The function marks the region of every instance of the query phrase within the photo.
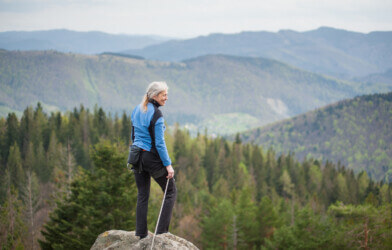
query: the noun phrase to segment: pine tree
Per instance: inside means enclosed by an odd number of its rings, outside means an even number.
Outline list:
[[[9,152],[10,147],[14,145],[16,142],[16,144],[19,148],[20,138],[19,123],[18,119],[15,114],[16,113],[9,113],[6,122],[6,128],[5,139],[4,144],[5,142],[4,148],[1,152],[2,156],[3,159],[7,159]]]
[[[382,202],[383,204],[387,204],[391,202],[391,195],[390,190],[387,184],[385,182],[380,189],[380,193]]]
[[[33,111],[32,107],[27,107],[24,111],[20,124],[20,137],[21,149],[22,157],[26,157],[26,153],[29,147],[29,143],[32,142],[32,136],[34,128]]]
[[[322,174],[319,167],[315,165],[311,164],[308,170],[307,188],[310,192],[312,194],[318,194],[319,190],[320,192],[322,181]]]
[[[362,202],[366,197],[367,195],[367,190],[369,186],[370,181],[369,180],[368,174],[364,171],[360,173],[358,179],[358,187],[359,195]]]
[[[18,192],[15,188],[11,183],[11,178],[10,173],[6,170],[5,174],[6,178],[5,178],[7,189],[7,194],[5,202],[0,208],[0,241],[3,249],[24,249],[23,240],[26,230],[23,220],[23,206],[22,202],[18,198]]]
[[[220,197],[229,198],[230,194],[230,188],[226,179],[221,176],[218,180],[218,181],[213,184],[212,191],[211,193],[215,196],[213,197]]]
[[[45,150],[42,142],[39,142],[38,146],[35,151],[35,159],[34,166],[33,168],[41,182],[46,183],[48,182],[51,177],[52,173],[52,168],[49,167],[47,162]]]
[[[295,194],[294,189],[294,185],[291,180],[291,178],[287,171],[288,170],[283,170],[282,176],[280,177],[280,181],[282,185],[283,192],[282,194],[286,199],[291,198],[291,225],[294,225],[295,217],[294,208]]]
[[[72,153],[71,146],[68,142],[66,146],[62,146],[61,144],[57,145],[57,151],[55,154],[58,158],[54,159],[55,163],[53,170],[53,178],[52,182],[53,184],[52,197],[54,201],[60,200],[65,196],[69,197],[70,193],[70,187],[74,176],[76,171],[76,163]],[[48,155],[50,155],[50,147],[49,149]]]
[[[31,169],[26,172],[26,184],[24,188],[23,187],[24,192],[23,199],[26,209],[25,216],[27,223],[29,235],[29,245],[32,249],[36,249],[37,242],[36,241],[37,236],[36,235],[36,225],[35,216],[39,208],[41,201],[38,179],[35,173]]]
[[[95,107],[94,110],[94,117],[93,121],[94,127],[98,129],[98,133],[100,136],[109,134],[108,133],[107,120],[107,119],[106,115],[102,108]]]
[[[220,156],[220,154],[217,158],[216,146],[215,148],[215,142],[209,142],[211,143],[207,143],[203,159],[203,166],[206,171],[207,177],[207,181],[209,185],[210,190],[212,190],[212,186],[214,182],[215,184],[215,179],[218,179],[216,171],[217,171],[217,168],[218,162],[222,162],[223,160]]]
[[[50,136],[48,148],[46,155],[46,157],[47,165],[50,167],[48,168],[53,168],[54,166],[59,165],[59,159],[60,157],[56,135],[54,130],[52,130]]]
[[[177,124],[176,127],[174,134],[174,158],[177,159],[177,163],[181,157],[184,158],[188,156],[187,151],[188,151],[186,147],[187,147],[187,143],[186,143],[189,138],[186,132],[179,129],[178,126]]]
[[[187,176],[189,176],[190,180],[194,187],[198,189],[199,190],[204,189],[208,187],[206,178],[205,173],[205,169],[202,168],[202,156],[201,156],[203,151],[201,147],[198,142],[202,140],[196,140],[191,144],[190,155],[190,162],[186,172]]]
[[[259,226],[259,222],[257,219],[257,207],[252,197],[253,193],[249,187],[246,187],[241,190],[238,201],[236,205],[237,224],[238,230],[238,245],[240,249],[251,249],[255,247],[260,238],[259,232],[258,230]]]
[[[264,196],[261,200],[257,210],[256,213],[256,218],[258,223],[258,227],[257,231],[259,234],[258,241],[257,239],[256,244],[257,248],[264,244],[264,239],[268,239],[272,237],[275,229],[278,226],[279,222],[278,218],[278,214],[273,205],[271,201],[268,197]]]
[[[322,171],[322,178],[321,193],[319,194],[322,201],[326,208],[331,204],[337,201],[337,196],[338,192],[337,191],[337,187],[335,179],[336,177],[336,173],[335,166],[328,162],[326,162],[325,166]],[[315,164],[316,166],[320,167],[319,165]]]
[[[266,177],[265,177],[269,186],[276,189],[276,187],[278,184],[278,179],[281,173],[277,173],[279,172],[277,170],[276,172],[277,166],[275,155],[275,152],[271,149],[273,148],[269,148],[266,154],[266,166],[267,170]]]
[[[344,202],[344,203],[348,203],[349,199],[349,194],[347,186],[346,180],[343,175],[342,173],[339,173],[337,177],[337,181],[338,193],[338,200]]]
[[[69,122],[67,128],[66,135],[66,139],[67,143],[71,143],[71,148],[73,149],[73,153],[75,157],[77,164],[84,167],[85,168],[89,170],[90,166],[86,165],[85,154],[83,144],[84,144],[84,140],[87,140],[86,136],[87,135],[83,133],[82,124],[82,119],[80,119],[84,117],[83,113],[84,108],[81,105],[81,109],[80,114],[76,107],[71,115],[70,113],[69,120]]]
[[[9,150],[9,147],[6,142],[6,131],[7,127],[6,120],[3,118],[5,117],[0,117],[0,175],[4,174],[5,169],[5,165],[8,152],[5,152]],[[1,184],[0,187],[1,189]],[[1,201],[1,197],[0,199]]]
[[[61,150],[61,145],[58,144],[55,132],[53,129],[51,132],[48,148],[46,155],[46,170],[48,173],[47,175],[48,181],[52,181],[56,171],[61,170],[63,169],[62,162],[62,158],[63,156]]]
[[[80,174],[75,178],[72,184],[70,196],[59,203],[57,207],[50,216],[50,221],[44,226],[45,230],[41,232],[46,239],[43,241],[39,241],[42,249],[83,249],[90,248],[99,234],[107,230],[114,229],[130,230],[134,229],[135,216],[136,194],[135,186],[133,177],[126,169],[124,165],[127,154],[125,150],[111,144],[107,140],[99,143],[95,146],[91,156],[95,166],[93,171],[80,170]]]
[[[207,249],[232,249],[235,244],[233,241],[233,223],[234,213],[233,208],[231,202],[226,199],[222,199],[216,207],[211,207],[210,212],[203,217],[202,222],[202,240],[203,246]]]
[[[121,123],[121,138],[125,145],[128,146],[130,145],[131,139],[131,130],[132,126],[131,122],[130,117],[127,116],[125,111],[124,111],[122,116]]]
[[[16,142],[14,142],[14,145],[10,147],[8,160],[7,162],[7,166],[8,172],[10,175],[10,185],[14,186],[15,188],[20,189],[24,184],[24,172],[22,168],[22,162],[21,155],[19,149],[19,148]]]
[[[40,142],[41,143],[44,143],[43,132],[45,130],[47,123],[47,119],[46,115],[43,111],[43,109],[42,105],[38,102],[35,111],[34,109],[33,122],[33,130],[31,131],[32,141],[34,146],[38,146]],[[49,139],[50,138],[47,138],[47,143]]]
[[[266,191],[263,187],[263,183],[265,183],[267,173],[264,161],[264,158],[260,149],[258,146],[253,146],[253,149],[251,157],[251,166],[254,171],[254,175],[256,182],[257,197],[256,195],[257,200],[260,200],[263,195]]]

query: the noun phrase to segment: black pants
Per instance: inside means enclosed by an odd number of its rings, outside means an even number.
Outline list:
[[[134,172],[137,187],[138,189],[136,216],[136,236],[144,237],[148,234],[147,223],[147,216],[149,195],[150,193],[151,175],[159,185],[164,193],[167,181],[167,172],[157,155],[147,151],[142,154],[143,169],[142,173]],[[169,182],[160,220],[158,223],[157,234],[167,233],[168,231],[174,205],[176,198],[177,192],[174,179],[172,177]],[[166,171],[159,171],[158,166],[157,168],[158,161],[164,169]],[[157,173],[164,173],[157,176]]]

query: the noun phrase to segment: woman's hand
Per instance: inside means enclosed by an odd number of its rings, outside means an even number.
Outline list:
[[[166,166],[166,167],[168,174],[167,178],[169,178],[170,179],[174,177],[174,170],[172,166],[173,165],[170,165]]]

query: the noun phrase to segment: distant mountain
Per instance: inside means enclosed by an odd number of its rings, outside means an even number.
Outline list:
[[[353,78],[353,81],[358,83],[356,87],[366,93],[372,93],[374,89],[378,89],[380,94],[381,93],[385,93],[391,91],[392,91],[392,68],[383,73],[377,73],[368,75],[363,77],[359,77]]]
[[[152,61],[112,54],[90,55],[66,54],[52,51],[12,52],[2,50],[0,54],[0,110],[22,110],[29,105],[35,105],[39,101],[48,110],[58,109],[69,110],[80,104],[92,108],[96,103],[111,112],[129,110],[139,103],[148,83],[155,80],[164,80],[168,82],[170,95],[167,107],[164,108],[169,125],[176,121],[202,131],[207,127],[210,132],[225,134],[248,129],[302,113],[327,104],[363,93],[356,87],[356,83],[342,81],[301,70],[271,59],[215,55],[205,56],[184,61],[179,63]]]
[[[117,35],[94,31],[88,32],[81,32],[66,30],[60,30],[36,31],[26,32],[28,31],[18,31],[0,32],[0,48],[8,50],[54,50],[64,52],[68,52],[88,54],[95,54],[105,52],[116,52],[128,49],[139,49],[168,40],[169,38],[154,36],[130,35]]]
[[[179,61],[198,56],[217,53],[251,57],[264,57],[278,60],[312,72],[330,75],[340,78],[349,79],[353,77],[361,77],[373,73],[383,72],[392,66],[392,32],[373,32],[366,34],[323,27],[316,30],[305,32],[299,32],[288,30],[282,30],[276,33],[270,32],[243,32],[236,34],[213,34],[186,40],[172,40],[137,50],[130,50],[123,52],[145,57],[149,59],[155,59],[167,61]]]
[[[240,137],[246,142],[252,142],[263,145],[265,148],[272,147],[279,152],[294,152],[297,158],[312,157],[338,162],[356,171],[366,170],[374,179],[392,181],[392,92],[385,94],[378,94],[361,96],[353,99],[341,101],[331,105],[279,122],[243,133]]]
[[[383,73],[373,74],[371,74],[367,76],[359,78],[355,78],[354,80],[360,82],[366,83],[368,84],[383,83],[388,86],[392,85],[392,68],[390,68],[390,69]]]

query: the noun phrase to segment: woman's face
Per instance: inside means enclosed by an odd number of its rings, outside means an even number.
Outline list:
[[[166,102],[168,99],[167,90],[163,90],[165,91],[160,92],[157,96],[153,97],[154,100],[160,104],[158,105],[164,106]]]

